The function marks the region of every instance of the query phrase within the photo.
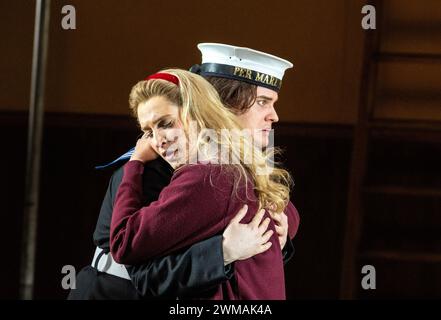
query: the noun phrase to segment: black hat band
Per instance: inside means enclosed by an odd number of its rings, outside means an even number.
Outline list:
[[[282,80],[270,75],[249,69],[241,67],[222,64],[212,63],[205,63],[200,65],[200,69],[198,73],[202,76],[214,76],[237,80],[253,84],[271,89],[277,92],[279,91],[282,83]]]

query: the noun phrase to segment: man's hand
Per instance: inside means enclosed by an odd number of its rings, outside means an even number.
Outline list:
[[[260,253],[264,252],[270,248],[272,244],[269,240],[273,233],[273,230],[267,230],[271,218],[267,218],[261,223],[265,210],[263,209],[257,213],[249,224],[241,224],[240,222],[245,216],[248,210],[248,206],[244,205],[232,220],[224,231],[223,236],[224,265],[227,265],[237,260],[244,260]]]
[[[284,212],[278,213],[273,212],[269,211],[269,213],[275,224],[275,229],[278,236],[279,241],[281,248],[282,249],[283,249],[286,243],[288,235],[288,218],[286,214]]]
[[[145,163],[149,161],[155,160],[159,155],[158,154],[153,147],[152,140],[151,138],[147,137],[144,135],[142,138],[138,139],[135,149],[129,161],[133,160],[137,160],[142,162]]]

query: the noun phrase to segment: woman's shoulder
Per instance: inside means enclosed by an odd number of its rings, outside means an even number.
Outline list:
[[[210,182],[211,183],[215,182],[215,184],[229,184],[233,182],[236,176],[238,177],[239,171],[235,166],[229,165],[224,165],[208,163],[209,164],[198,163],[193,164],[187,164],[179,168],[174,172],[172,180],[179,179],[193,179],[199,182],[204,183]]]
[[[240,180],[236,166],[213,164],[204,164],[198,163],[196,164],[187,164],[176,170],[172,179],[171,185],[173,184],[179,187],[184,192],[196,193],[200,196],[209,198],[224,203],[228,203],[238,186],[237,184]],[[246,193],[243,188],[239,187],[241,196]]]
[[[179,178],[183,176],[198,177],[200,178],[205,176],[209,174],[216,173],[219,169],[220,165],[212,164],[194,163],[196,164],[186,164],[180,167],[175,170],[173,175],[173,179]]]

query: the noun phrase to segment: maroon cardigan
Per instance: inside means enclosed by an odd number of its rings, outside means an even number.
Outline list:
[[[162,190],[158,200],[146,207],[142,207],[142,185],[143,163],[139,161],[129,161],[124,167],[124,175],[116,196],[111,224],[110,243],[111,253],[117,262],[125,264],[138,264],[157,256],[167,254],[222,232],[230,221],[246,202],[250,208],[242,223],[249,223],[258,209],[258,200],[253,190],[253,184],[249,180],[246,186],[243,178],[235,190],[234,173],[232,166],[206,165],[202,164],[186,165],[175,172],[169,185]],[[270,240],[273,244],[269,250],[246,260],[235,262],[235,278],[219,286],[212,299],[285,299],[285,285],[282,254],[272,219],[269,226],[275,232]],[[299,214],[291,202],[286,209],[289,226],[289,235],[292,239],[297,231],[299,223]],[[265,216],[269,216],[266,211]]]

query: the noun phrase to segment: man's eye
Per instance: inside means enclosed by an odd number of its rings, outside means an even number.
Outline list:
[[[257,101],[258,105],[262,106],[266,105],[267,101],[265,100],[259,100]]]

